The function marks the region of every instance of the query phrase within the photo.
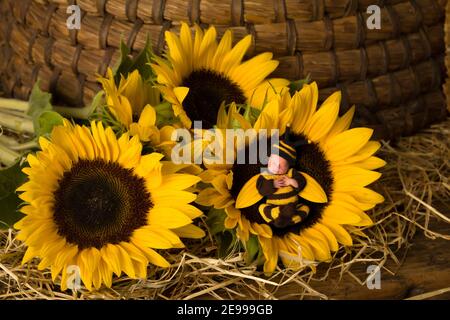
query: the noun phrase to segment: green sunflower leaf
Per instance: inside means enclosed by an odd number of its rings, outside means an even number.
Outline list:
[[[112,68],[116,84],[118,84],[120,80],[120,75],[123,74],[127,74],[131,68],[132,64],[132,60],[130,57],[130,50],[126,44],[123,40],[123,38],[121,38],[120,47],[120,55],[118,63]]]
[[[250,235],[249,239],[246,243],[246,262],[249,264],[255,260],[258,256],[260,251],[260,247],[259,242],[257,236],[253,235]]]
[[[64,118],[57,112],[53,111],[53,107],[51,103],[52,95],[49,93],[42,91],[39,86],[39,79],[35,84],[32,90],[29,100],[29,109],[27,113],[32,119],[34,128],[34,134],[38,137],[44,135],[50,134],[54,126],[62,124]]]
[[[64,124],[63,123],[64,118],[58,113],[54,111],[43,111],[38,118],[38,129],[36,133],[40,136],[50,134],[54,126],[60,125]]]
[[[260,266],[264,265],[265,261],[264,253],[263,250],[259,250],[255,260],[256,261],[256,265],[259,266]]]
[[[208,214],[208,217],[206,221],[210,232],[214,237],[217,243],[218,249],[217,253],[220,258],[226,257],[233,249],[238,241],[234,230],[226,229],[224,223],[226,216],[226,212],[222,209],[211,209]]]
[[[26,181],[27,177],[21,170],[22,168],[19,161],[15,164],[5,169],[0,170],[0,222],[1,222],[9,226],[11,226],[23,217],[23,215],[17,211],[18,206],[22,203],[22,201],[15,192],[18,187]],[[0,224],[0,228],[2,227]]]
[[[294,81],[291,82],[289,86],[291,95],[296,94],[294,93],[302,89],[305,84],[309,84],[311,80],[309,73],[306,78]]]
[[[173,112],[172,105],[168,102],[164,102],[155,106],[155,110],[157,115],[157,120],[156,125],[157,127],[161,127],[165,125],[170,125],[176,122],[177,121],[177,117],[175,116]]]
[[[154,54],[149,35],[148,37],[147,35],[146,43],[143,49],[138,55],[133,62],[134,62],[132,67],[135,69],[138,69],[140,73],[145,80],[151,79],[155,77],[155,75],[149,63],[151,62],[152,57]]]
[[[149,64],[153,55],[154,55],[149,36],[148,36],[144,47],[135,58],[131,58],[131,50],[121,38],[120,51],[120,56],[118,64],[113,68],[114,75],[116,84],[119,84],[121,75],[125,75],[137,69],[145,81],[154,78],[154,74],[153,70]]]
[[[51,102],[52,94],[45,92],[40,89],[40,81],[38,80],[33,87],[29,100],[29,108],[26,114],[34,119],[38,119],[41,113],[45,111],[52,111],[52,106]]]
[[[249,106],[248,112],[247,119],[253,126],[256,121],[261,113],[262,110],[256,108],[250,107]]]
[[[222,209],[216,209],[212,208],[209,212],[207,216],[206,222],[210,232],[213,235],[224,232],[226,229],[224,225],[225,217],[226,219],[226,214],[224,210]]]

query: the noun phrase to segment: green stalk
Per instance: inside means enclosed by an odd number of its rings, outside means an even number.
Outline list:
[[[0,112],[0,125],[21,133],[25,132],[33,134],[35,132],[33,123],[31,119],[29,119],[15,115],[12,115],[4,112]]]
[[[53,106],[53,110],[60,114],[64,117],[69,118],[69,117],[74,118],[86,120],[89,119],[89,118],[95,109],[95,106],[90,105],[80,108],[75,108],[59,106]]]
[[[75,108],[60,106],[53,106],[53,110],[59,113],[64,117],[69,118],[69,117],[87,120],[92,114],[101,102],[104,94],[102,90],[96,94],[96,95],[90,105],[80,108]],[[0,112],[3,113],[7,112],[11,114],[12,113],[17,115],[16,112],[27,113],[29,109],[29,105],[28,101],[24,101],[15,99],[0,98]]]
[[[31,149],[39,147],[38,143],[34,140],[22,143],[20,143],[13,138],[5,135],[0,135],[0,143],[11,150],[16,151],[22,151]]]
[[[103,91],[99,91],[94,97],[90,105],[85,106],[81,108],[74,108],[58,106],[53,106],[53,110],[65,117],[70,117],[79,119],[88,120],[93,114],[97,108],[102,104],[104,93]]]
[[[31,117],[21,111],[9,109],[0,109],[0,113],[5,114],[6,114],[10,115],[27,119],[30,119],[31,121]]]
[[[2,109],[19,111],[25,113],[29,110],[29,106],[28,101],[24,101],[16,99],[12,99],[0,98],[0,110]]]
[[[3,134],[0,134],[0,143],[8,147],[15,146],[19,145],[19,144],[14,138],[7,136]]]
[[[19,153],[12,150],[1,144],[0,145],[0,162],[8,167],[14,165],[18,160],[21,156]]]
[[[40,147],[36,141],[30,141],[25,143],[9,146],[10,149],[14,151],[23,151],[32,149]]]

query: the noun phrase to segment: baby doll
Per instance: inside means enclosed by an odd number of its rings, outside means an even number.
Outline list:
[[[309,206],[299,203],[298,193],[303,190],[306,184],[306,179],[296,170],[292,168],[295,164],[295,161],[297,157],[296,150],[294,146],[299,144],[291,144],[286,141],[280,141],[279,144],[272,145],[272,152],[268,161],[268,172],[260,175],[256,183],[257,189],[260,194],[266,198],[266,202],[259,206],[259,213],[266,222],[272,224],[278,228],[284,228],[295,224],[305,219],[309,212]]]

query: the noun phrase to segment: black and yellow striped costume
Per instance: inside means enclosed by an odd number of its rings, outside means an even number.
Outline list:
[[[303,204],[299,203],[298,193],[306,186],[306,179],[297,171],[291,168],[285,175],[275,174],[261,174],[257,181],[256,186],[259,193],[266,198],[266,203],[259,205],[259,212],[263,218],[268,223],[273,223],[275,227],[282,228],[295,224],[306,218],[309,212],[309,207]],[[295,179],[298,184],[298,189],[291,186],[276,188],[274,185],[274,180],[282,178],[284,176]]]

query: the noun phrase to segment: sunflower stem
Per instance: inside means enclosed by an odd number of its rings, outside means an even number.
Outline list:
[[[12,110],[24,113],[28,112],[29,108],[29,106],[28,101],[24,101],[16,99],[14,99],[0,98],[0,110]]]
[[[12,150],[0,143],[0,163],[1,163],[9,167],[15,164],[21,156],[21,154]]]
[[[87,120],[95,109],[97,105],[93,104],[81,108],[75,108],[60,106],[53,106],[54,111],[59,113],[65,117],[70,117]],[[5,113],[3,112],[18,114],[15,112],[26,113],[29,109],[29,105],[28,101],[24,101],[16,99],[0,98],[0,112]]]
[[[35,133],[34,126],[32,120],[18,115],[14,115],[4,112],[0,112],[0,126],[3,126],[20,133],[24,133],[24,132],[33,134]]]
[[[28,142],[15,145],[9,146],[10,149],[14,151],[23,151],[32,149],[40,147],[36,141],[30,141]]]
[[[81,108],[77,108],[58,106],[53,106],[54,111],[55,111],[65,117],[77,118],[78,119],[87,120],[93,113],[96,107],[96,105],[92,104],[91,105],[85,106]]]
[[[14,138],[6,135],[0,132],[0,143],[1,143],[5,146],[9,148],[13,147],[11,146],[15,146],[19,145],[19,142]]]

